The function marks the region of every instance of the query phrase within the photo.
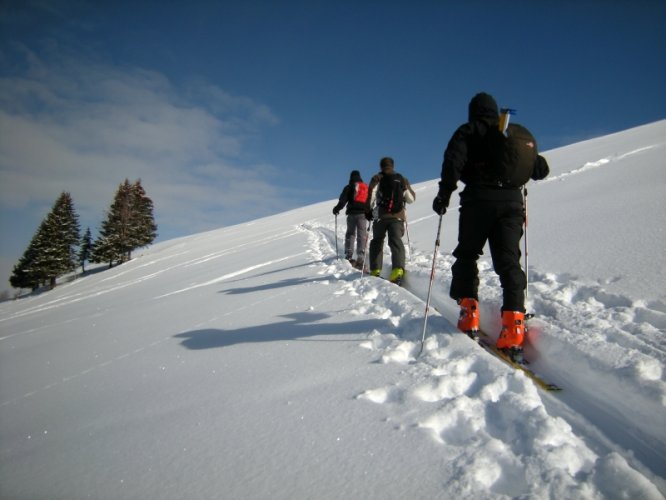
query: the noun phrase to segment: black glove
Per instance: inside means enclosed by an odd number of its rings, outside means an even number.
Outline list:
[[[446,212],[448,203],[443,199],[439,196],[438,196],[434,198],[433,202],[432,207],[435,213],[441,216],[443,216]]]
[[[368,221],[372,221],[373,219],[373,215],[372,211],[368,211],[365,213],[365,217]]]
[[[337,206],[333,208],[333,213],[336,217],[340,212],[340,210]]]

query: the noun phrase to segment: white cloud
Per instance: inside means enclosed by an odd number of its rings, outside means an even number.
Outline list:
[[[27,209],[34,205],[51,205],[62,190],[71,192],[78,211],[100,221],[120,181],[141,178],[148,194],[155,203],[158,224],[170,234],[185,233],[216,227],[286,208],[290,202],[274,185],[274,168],[249,155],[249,144],[262,130],[279,122],[267,107],[247,97],[232,95],[210,82],[194,79],[179,87],[161,73],[140,68],[118,67],[51,54],[47,61],[23,47],[26,63],[21,73],[0,77],[0,209]]]

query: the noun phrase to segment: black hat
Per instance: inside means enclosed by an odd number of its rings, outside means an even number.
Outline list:
[[[394,160],[389,157],[385,157],[380,160],[380,167],[382,170],[391,169],[394,167]]]
[[[362,180],[360,172],[357,170],[352,170],[350,174],[350,183],[357,182],[361,182]]]
[[[484,92],[482,92],[475,95],[471,100],[469,104],[468,119],[471,122],[485,118],[496,119],[498,118],[498,107],[496,101],[491,95]]]

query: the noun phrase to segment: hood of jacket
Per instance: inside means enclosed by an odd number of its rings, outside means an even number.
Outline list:
[[[361,173],[357,170],[353,170],[350,175],[349,184],[352,184],[358,182],[362,182]]]
[[[468,116],[468,121],[471,122],[482,120],[498,120],[498,107],[494,98],[487,93],[481,92],[474,96],[469,103]]]

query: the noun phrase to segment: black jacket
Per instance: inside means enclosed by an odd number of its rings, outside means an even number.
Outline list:
[[[470,116],[473,120],[460,126],[453,135],[448,144],[444,156],[438,195],[447,207],[452,192],[456,190],[459,180],[467,186],[461,195],[462,202],[476,200],[505,201],[522,201],[522,196],[519,188],[492,186],[484,176],[484,165],[488,163],[490,155],[484,138],[490,127],[498,127],[498,119],[488,113],[484,116],[476,117]],[[538,154],[531,179],[537,180],[545,178],[549,172],[547,160]]]
[[[363,181],[358,171],[353,171],[350,177],[349,183],[344,187],[340,195],[338,203],[334,208],[334,213],[338,212],[347,205],[346,214],[351,215],[364,214],[366,209],[366,204],[361,202],[354,201],[355,187],[356,182],[363,182]]]

